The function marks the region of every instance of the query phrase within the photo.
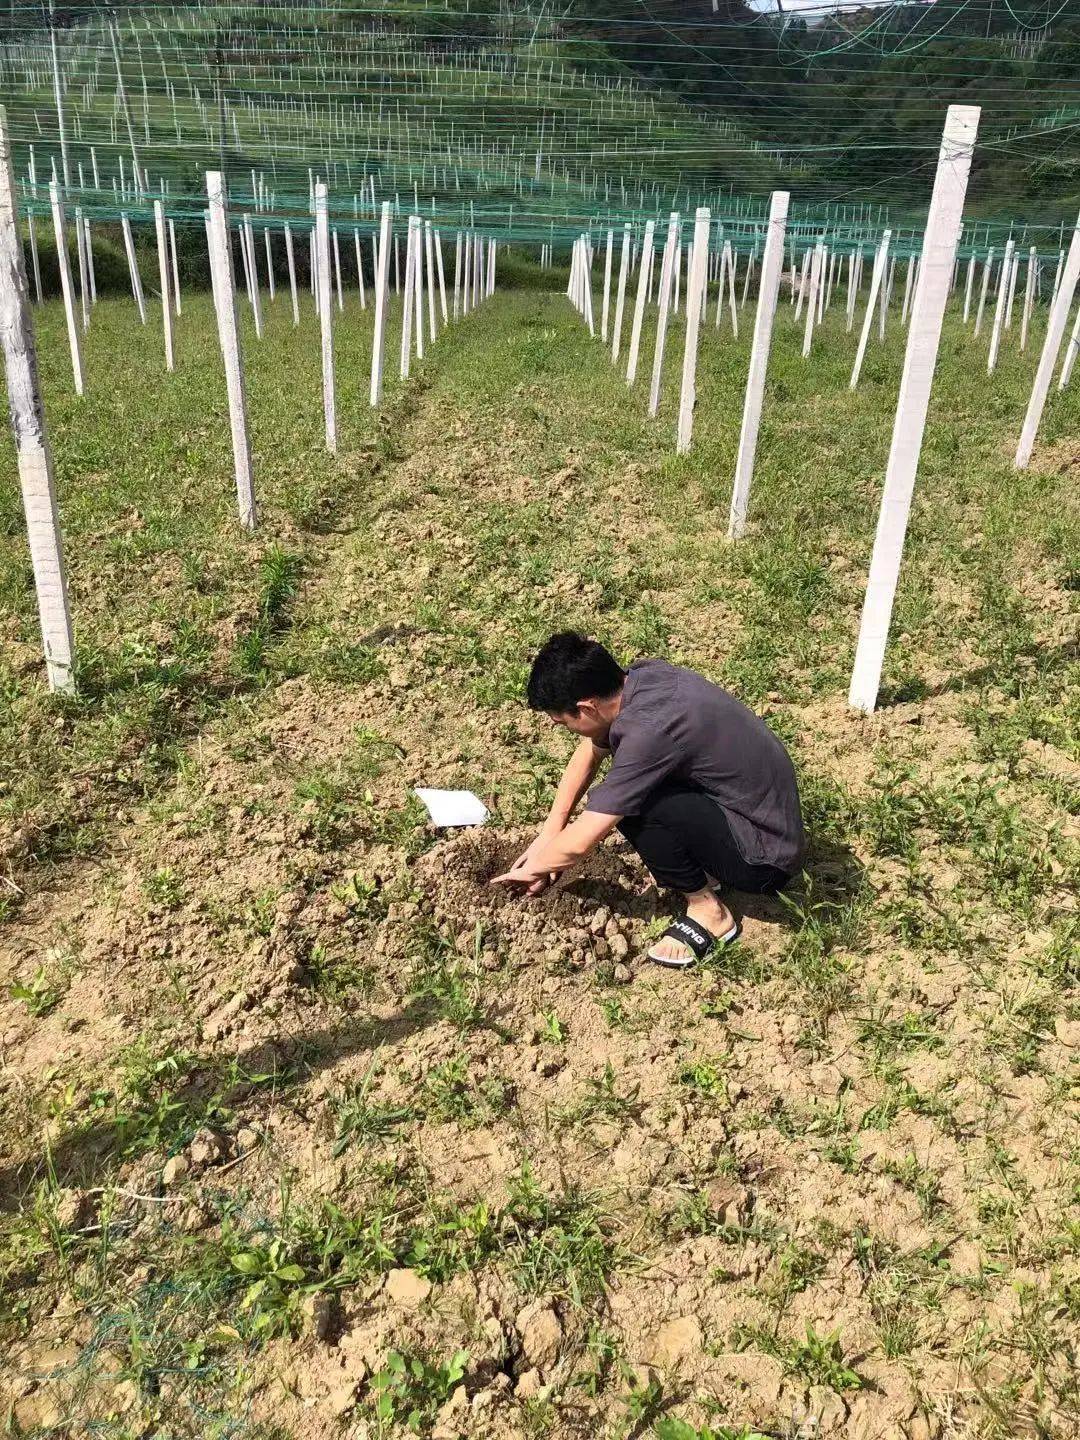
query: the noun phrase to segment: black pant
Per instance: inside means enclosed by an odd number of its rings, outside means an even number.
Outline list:
[[[660,886],[687,894],[705,888],[711,875],[720,885],[751,893],[770,893],[781,889],[792,877],[786,872],[773,866],[750,864],[740,854],[722,807],[697,786],[675,781],[662,783],[651,793],[641,814],[624,817],[618,828],[640,856]]]

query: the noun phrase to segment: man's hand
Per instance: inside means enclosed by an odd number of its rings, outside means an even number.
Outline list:
[[[508,872],[493,879],[491,885],[520,885],[531,895],[539,894],[563,871],[582,858],[617,825],[621,817],[586,812],[552,839],[541,834]]]
[[[508,872],[493,878],[489,883],[493,885],[522,885],[527,895],[534,896],[541,893],[558,878],[558,872],[538,870],[532,858],[534,853],[542,849],[547,842],[547,837],[540,835],[514,863]]]

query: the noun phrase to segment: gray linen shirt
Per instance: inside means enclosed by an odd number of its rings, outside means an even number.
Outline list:
[[[786,749],[761,718],[726,691],[696,673],[661,660],[642,660],[632,663],[624,686],[621,710],[610,728],[608,746],[614,756],[606,777],[589,792],[586,810],[620,816],[641,814],[653,789],[664,780],[680,781],[702,789],[721,805],[738,849],[746,863],[774,866],[792,875],[801,867],[806,845],[795,773]]]

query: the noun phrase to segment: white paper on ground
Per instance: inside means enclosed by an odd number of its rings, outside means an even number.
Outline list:
[[[445,790],[426,788],[416,788],[415,793],[425,806],[435,826],[440,828],[481,825],[485,823],[489,813],[481,800],[473,792],[458,790]]]

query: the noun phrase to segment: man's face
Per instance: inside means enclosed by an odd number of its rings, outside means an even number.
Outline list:
[[[611,722],[600,713],[597,702],[592,700],[582,700],[574,711],[562,712],[548,712],[550,720],[555,723],[582,737],[587,738],[600,745],[606,744]]]

